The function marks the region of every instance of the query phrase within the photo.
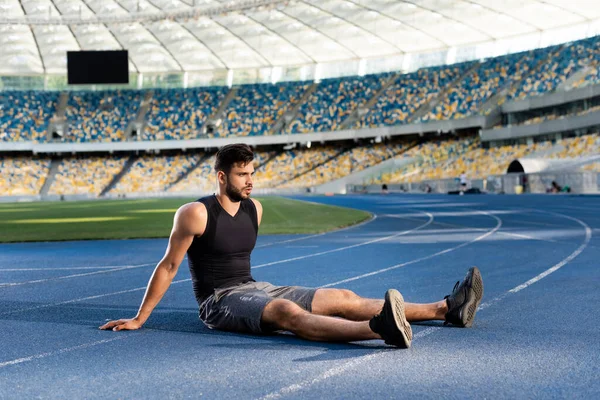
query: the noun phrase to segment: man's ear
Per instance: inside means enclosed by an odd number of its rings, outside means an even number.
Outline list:
[[[218,171],[217,175],[219,183],[224,184],[228,183],[227,182],[226,177],[226,173],[225,175],[224,171]]]

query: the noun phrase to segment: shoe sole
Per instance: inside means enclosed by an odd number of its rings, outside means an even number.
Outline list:
[[[398,341],[391,343],[386,342],[387,344],[391,344],[403,348],[408,348],[411,346],[412,336],[412,329],[405,315],[405,303],[402,294],[395,289],[391,289],[386,292],[386,300],[391,303],[395,322],[402,336],[402,342]]]
[[[473,267],[470,272],[472,271],[470,279],[470,290],[472,294],[469,298],[462,313],[461,318],[464,327],[471,327],[473,323],[477,309],[482,299],[484,290],[482,278],[479,270],[477,267]],[[466,308],[466,314],[464,311]]]

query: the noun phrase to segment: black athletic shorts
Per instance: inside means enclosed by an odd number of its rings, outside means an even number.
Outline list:
[[[208,328],[237,332],[256,333],[267,333],[271,330],[261,325],[261,317],[266,306],[274,299],[286,299],[292,301],[305,310],[310,312],[312,308],[312,300],[317,289],[295,286],[276,286],[266,282],[249,282],[231,287],[215,289],[214,293],[204,300],[200,306],[200,318]]]

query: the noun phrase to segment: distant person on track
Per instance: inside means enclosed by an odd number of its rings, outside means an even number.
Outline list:
[[[403,348],[411,346],[412,334],[410,321],[439,320],[463,327],[471,326],[483,294],[483,283],[477,267],[471,268],[462,282],[457,282],[452,293],[436,303],[424,304],[405,303],[401,294],[395,289],[387,290],[384,300],[361,298],[350,290],[291,286],[275,286],[266,282],[256,282],[251,275],[250,256],[255,245],[263,211],[260,202],[250,198],[253,185],[253,152],[246,144],[226,145],[217,152],[215,167],[218,184],[218,193],[181,206],[174,216],[174,223],[165,255],[155,268],[137,315],[133,318],[110,321],[99,328],[114,331],[140,329],[167,291],[187,251],[194,292],[199,306],[199,317],[208,328],[247,333],[271,333],[277,331],[289,331],[307,340],[346,342],[381,338],[388,344]]]
[[[560,186],[556,181],[552,181],[551,186],[547,191],[549,193],[559,193],[563,192],[566,193],[570,193],[571,191],[570,187],[566,185],[563,187]]]
[[[460,175],[459,181],[460,179],[460,191],[463,192],[467,190],[468,182],[466,172],[462,171],[464,172]]]

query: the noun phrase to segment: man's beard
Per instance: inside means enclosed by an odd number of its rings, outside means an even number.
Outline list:
[[[232,185],[231,185],[229,181],[228,180],[226,187],[226,194],[232,202],[239,202],[245,199],[247,197],[244,197],[242,192],[247,188],[239,189],[238,189]]]

